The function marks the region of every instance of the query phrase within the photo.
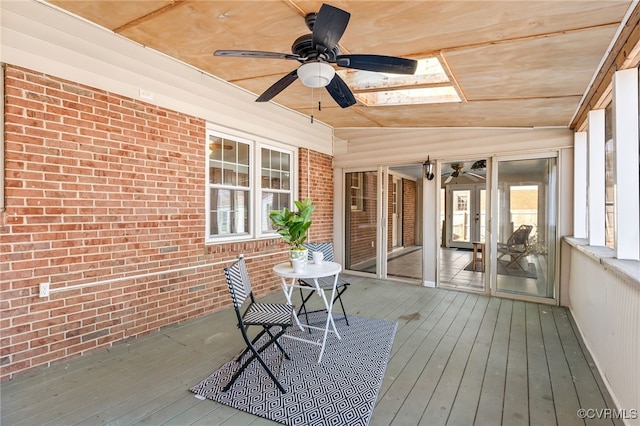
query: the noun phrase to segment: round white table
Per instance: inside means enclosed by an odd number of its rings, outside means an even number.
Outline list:
[[[298,326],[301,330],[305,327],[324,331],[323,338],[319,341],[300,338],[288,335],[282,336],[322,346],[317,362],[320,362],[322,358],[326,344],[327,337],[329,332],[335,333],[337,338],[341,339],[334,322],[332,315],[332,307],[339,275],[342,269],[341,265],[335,262],[323,261],[318,265],[310,261],[301,272],[295,272],[289,262],[279,264],[274,266],[273,270],[275,274],[281,277],[282,287],[288,304],[293,305],[291,298],[293,292],[295,288],[300,288],[308,290],[314,289],[324,302],[327,312],[327,318],[324,328],[303,324],[298,320],[295,310],[293,311],[295,320]],[[318,282],[318,278],[327,277],[334,276],[331,296],[328,300],[324,291]],[[311,280],[314,284],[315,288],[298,284],[299,279]]]

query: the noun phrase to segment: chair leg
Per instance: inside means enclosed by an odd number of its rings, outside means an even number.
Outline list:
[[[273,337],[270,340],[258,349],[254,345],[245,334],[245,340],[247,343],[247,347],[253,354],[246,360],[234,374],[231,379],[223,389],[223,392],[227,392],[242,373],[254,359],[257,359],[267,373],[282,393],[287,393],[284,388],[259,354],[267,347],[273,343],[285,333],[286,328],[284,327],[274,336],[269,333],[267,333]],[[264,332],[260,333],[264,335]],[[243,354],[247,351],[245,350]]]
[[[255,346],[256,342],[267,332],[273,340],[274,335],[270,332],[269,327],[263,326],[263,330],[257,334],[251,342],[251,344]],[[240,363],[241,360],[246,354],[250,349],[248,345],[241,354],[237,358],[236,362]],[[275,343],[288,360],[290,360],[288,353],[283,349],[277,340],[275,340]],[[268,343],[259,348],[258,351],[260,353],[271,343]]]
[[[315,292],[314,288],[313,287],[309,287],[309,291],[307,291],[306,296],[302,288],[299,289],[302,301],[301,306],[297,313],[298,318],[301,314],[304,314],[305,318],[306,324],[309,325],[308,314],[309,312],[307,311],[306,304],[307,302]],[[310,328],[308,331],[311,332]]]
[[[345,320],[347,326],[349,326],[348,318],[341,298],[342,293],[346,292],[347,286],[343,287],[341,291],[338,292],[333,302],[335,305],[335,301],[338,300],[340,303]]]
[[[297,313],[298,317],[304,313],[307,325],[309,325],[308,314],[309,312],[306,307],[306,303],[315,292],[316,291],[310,291],[305,297],[304,295],[300,289],[301,294],[302,302],[301,306]],[[339,300],[344,317],[347,326],[349,326],[348,318],[342,301],[341,296],[347,289],[345,285],[341,290],[338,291],[332,302],[334,305]],[[308,329],[308,332],[311,333],[311,329]],[[316,311],[310,311],[313,312],[318,312]]]
[[[526,271],[520,263],[520,259],[524,256],[520,255],[517,255],[517,256],[512,255],[512,259],[508,262],[507,267],[508,267],[513,264],[515,264],[518,268],[524,272],[526,272]]]
[[[269,329],[265,327],[266,334],[267,332],[271,338],[271,340],[279,349],[284,355],[287,360],[291,359],[287,352],[282,347],[279,342],[278,340],[279,339],[274,337],[274,336]],[[266,349],[266,346],[264,346],[258,351],[261,352],[265,349]],[[280,336],[284,333],[279,333]]]

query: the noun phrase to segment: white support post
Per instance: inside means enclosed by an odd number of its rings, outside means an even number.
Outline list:
[[[588,185],[587,174],[588,155],[587,136],[587,132],[576,132],[574,135],[574,194],[573,217],[573,236],[576,238],[587,238],[588,234],[587,221],[587,189]]]
[[[593,110],[588,113],[588,227],[589,245],[594,246],[605,246],[605,152],[604,148],[605,144],[605,109],[600,110]]]
[[[638,87],[638,67],[616,72],[613,78],[613,129],[615,156],[615,250],[617,259],[640,260],[640,169],[638,157],[640,151],[638,113],[639,94]]]

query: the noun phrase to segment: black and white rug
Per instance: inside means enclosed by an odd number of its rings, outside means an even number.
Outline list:
[[[190,390],[198,396],[207,398],[252,414],[289,425],[367,425],[370,421],[391,351],[397,327],[397,322],[359,317],[349,316],[349,327],[342,321],[336,323],[342,340],[330,333],[321,363],[317,362],[320,347],[288,338],[282,338],[280,342],[292,359],[287,361],[273,346],[264,353],[264,359],[287,391],[284,395],[277,388],[257,361],[251,363],[227,393],[221,391],[240,364],[232,360]],[[288,333],[307,338],[310,334],[293,326]],[[314,330],[312,336],[320,337],[320,332]]]

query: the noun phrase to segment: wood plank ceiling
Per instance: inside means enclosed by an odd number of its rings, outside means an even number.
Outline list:
[[[359,104],[342,110],[323,89],[310,89],[296,81],[272,101],[315,118],[336,128],[355,127],[500,127],[569,126],[630,5],[631,0],[585,1],[341,1],[330,3],[351,13],[351,20],[339,44],[343,53],[364,53],[399,56],[418,59],[431,55],[439,56],[458,86],[464,101],[456,103],[373,107]],[[296,61],[284,60],[213,57],[212,52],[218,49],[244,49],[289,53],[294,39],[308,32],[303,16],[320,9],[321,1],[272,0],[266,1],[205,1],[195,0],[83,1],[51,0],[52,4],[95,23],[127,38],[180,60],[258,95],[280,78],[298,66]],[[322,99],[322,111],[317,110],[318,99]]]

